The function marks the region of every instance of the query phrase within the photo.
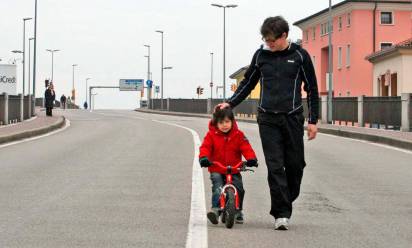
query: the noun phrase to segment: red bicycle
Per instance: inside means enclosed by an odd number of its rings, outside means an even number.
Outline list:
[[[254,170],[246,168],[246,162],[240,162],[234,166],[225,166],[218,162],[213,162],[213,164],[217,166],[217,172],[221,174],[226,174],[226,183],[222,189],[221,194],[219,199],[220,203],[220,208],[222,215],[222,221],[227,228],[232,228],[234,224],[236,214],[239,209],[239,195],[236,188],[232,182],[232,175],[244,171],[249,171],[254,172]]]

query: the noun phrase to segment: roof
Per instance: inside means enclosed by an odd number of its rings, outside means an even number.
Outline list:
[[[376,3],[374,2],[381,3],[394,3],[409,4],[412,2],[409,0],[400,0],[396,1],[384,0],[345,0],[343,1],[338,3],[332,6],[332,9],[339,7],[348,3]],[[296,26],[309,20],[325,13],[329,11],[329,7],[318,12],[303,19],[299,20],[292,24]]]
[[[365,57],[366,60],[372,61],[376,59],[387,55],[392,54],[400,49],[412,49],[412,36],[411,38],[396,44],[392,46],[387,48],[371,54]]]
[[[237,76],[247,70],[249,66],[245,66],[239,69],[228,77],[232,78],[230,79],[235,79]]]

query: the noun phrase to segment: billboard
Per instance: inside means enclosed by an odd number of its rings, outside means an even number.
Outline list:
[[[17,82],[16,75],[17,67],[16,65],[8,64],[0,64],[0,95],[4,92],[10,95],[17,95]]]
[[[143,87],[144,81],[143,79],[120,79],[119,82],[119,87],[120,91],[143,91]]]

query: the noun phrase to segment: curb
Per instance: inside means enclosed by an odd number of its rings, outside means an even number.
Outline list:
[[[13,134],[8,136],[0,137],[0,144],[3,144],[19,140],[30,138],[36,136],[37,136],[48,133],[61,128],[66,124],[66,120],[64,116],[61,116],[57,122],[49,126],[30,130],[19,133]]]
[[[398,148],[409,150],[412,150],[412,142],[407,141],[403,140],[380,136],[369,134],[353,132],[337,129],[330,129],[322,127],[318,127],[318,131],[321,133],[343,137],[367,141],[380,144],[392,146]],[[172,112],[165,112],[155,111],[140,109],[135,109],[136,112],[140,112],[144,113],[166,115],[178,116],[191,117],[206,118],[210,118],[210,115],[190,113]],[[253,123],[257,124],[256,120],[250,119],[236,118],[236,121],[240,122]]]

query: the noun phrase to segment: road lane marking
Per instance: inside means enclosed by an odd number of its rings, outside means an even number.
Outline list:
[[[199,149],[201,142],[198,133],[194,130],[188,127],[166,121],[146,118],[137,116],[117,115],[93,112],[95,113],[107,116],[129,118],[151,121],[162,124],[178,127],[188,131],[193,135],[194,149],[194,156],[192,170],[192,181],[191,202],[191,206],[186,243],[186,248],[208,248],[208,236],[207,225],[206,208],[203,172],[198,163]]]
[[[192,134],[194,143],[194,158],[193,163],[192,182],[191,205],[190,215],[189,219],[188,232],[186,242],[186,248],[208,248],[208,243],[207,220],[206,213],[205,192],[204,187],[203,172],[198,163],[199,149],[201,143],[199,136],[196,131],[187,127],[173,123],[168,122],[164,121],[152,120],[153,121],[159,123],[165,124],[182,128],[188,131]]]
[[[17,141],[12,142],[0,145],[0,149],[6,147],[14,145],[31,141],[43,138],[49,136],[50,136],[63,131],[69,127],[70,127],[70,122],[67,118],[65,120],[65,124],[63,128],[60,128],[54,131],[41,135],[29,138],[24,139]]]
[[[377,143],[369,141],[352,138],[345,137],[328,134],[318,132],[318,134],[335,138],[337,137],[343,139],[360,142],[363,143],[376,146],[393,150],[409,154],[412,154],[412,151],[400,148],[395,147],[388,145]]]

